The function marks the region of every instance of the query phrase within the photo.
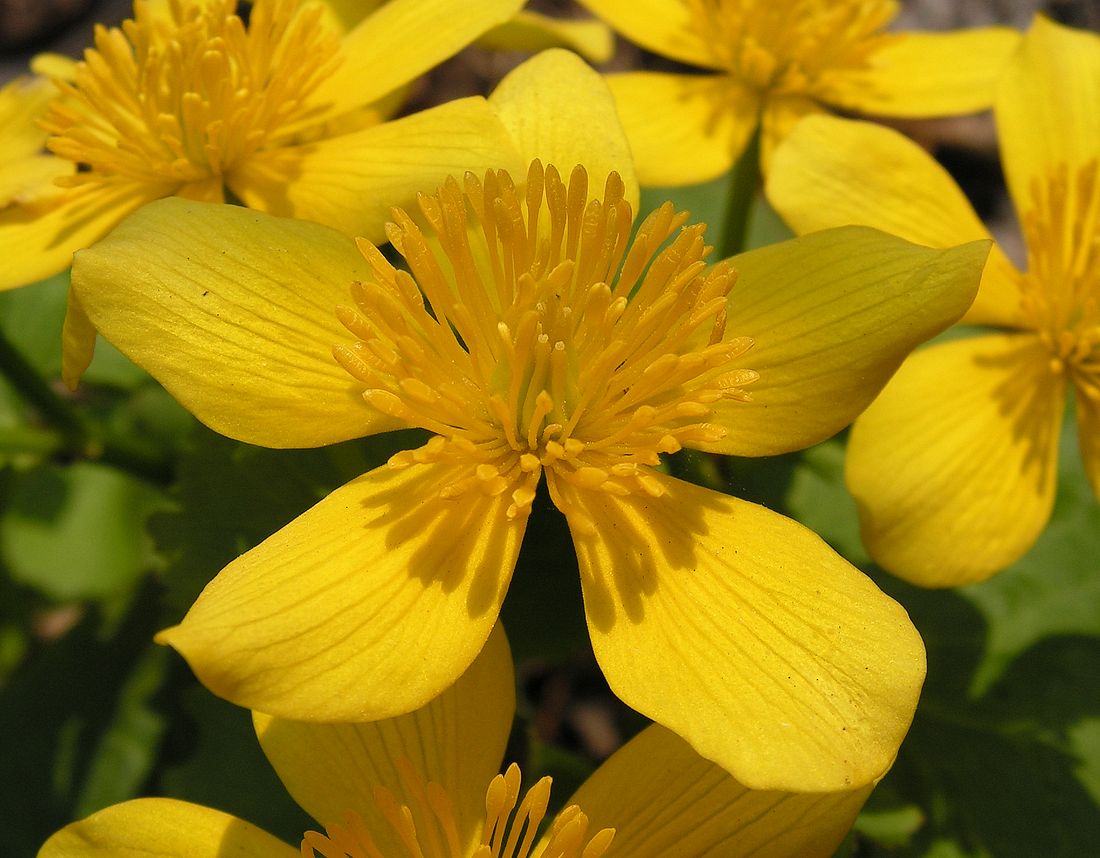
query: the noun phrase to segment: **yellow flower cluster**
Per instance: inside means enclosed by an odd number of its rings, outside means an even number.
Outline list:
[[[805,449],[852,424],[847,469],[869,552],[884,568],[929,587],[976,581],[1009,565],[1033,543],[1049,518],[1065,392],[1074,389],[1081,453],[1094,490],[1100,477],[1100,39],[1038,19],[1026,36],[1003,28],[937,35],[886,31],[898,5],[888,0],[582,0],[587,7],[641,46],[705,71],[598,74],[575,54],[551,47],[512,70],[487,97],[473,95],[399,117],[412,81],[483,34],[540,47],[574,38],[519,12],[520,0],[375,0],[357,8],[311,0],[254,0],[245,16],[231,0],[135,0],[132,20],[99,30],[81,62],[40,59],[39,72],[0,89],[0,288],[14,288],[73,266],[64,344],[66,382],[77,385],[99,332],[212,429],[239,441],[277,448],[316,447],[398,429],[421,430],[424,441],[338,489],[220,571],[179,623],[159,633],[213,693],[253,710],[258,741],[291,794],[320,824],[294,849],[240,819],[200,806],[157,797],[116,804],[56,833],[40,857],[276,855],[334,858],[569,858],[730,855],[829,856],[894,758],[912,720],[925,674],[924,644],[903,608],[805,526],[762,506],[669,475],[671,453],[763,457]],[[654,723],[609,759],[555,816],[547,778],[524,791],[518,767],[499,768],[515,712],[515,677],[499,617],[530,517],[553,514],[536,500],[542,490],[569,525],[593,653],[614,694]],[[944,173],[912,143],[884,127],[828,115],[825,108],[889,117],[965,113],[993,105],[1029,255],[1026,272],[1010,264]],[[668,202],[639,218],[640,185],[692,184],[728,171],[755,138],[767,173],[767,198],[802,237],[718,259],[702,226]],[[987,329],[910,353],[958,321]]]

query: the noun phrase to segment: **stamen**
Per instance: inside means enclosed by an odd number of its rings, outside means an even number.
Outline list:
[[[334,349],[338,361],[365,386],[364,397],[374,408],[439,435],[443,440],[392,460],[396,466],[439,461],[467,466],[441,493],[452,498],[471,491],[510,496],[509,518],[527,515],[544,469],[556,504],[563,503],[549,473],[578,487],[619,495],[660,491],[643,469],[660,463],[660,454],[719,439],[723,430],[708,421],[714,403],[745,401],[758,373],[739,365],[753,340],[726,335],[726,303],[737,276],[726,263],[707,269],[703,226],[683,226],[687,216],[666,204],[649,216],[630,243],[632,213],[619,176],[611,174],[601,200],[587,199],[588,178],[582,167],[574,168],[566,185],[555,168],[535,161],[521,190],[503,170],[446,182],[434,195],[421,197],[419,211],[438,239],[430,240],[411,216],[397,209],[387,234],[408,260],[412,276],[394,271],[373,246],[359,242],[378,280],[353,287],[354,306],[341,307],[337,316],[359,343]]]
[[[702,35],[715,63],[741,82],[759,90],[778,94],[821,95],[828,91],[833,74],[866,68],[875,52],[897,37],[883,31],[898,12],[895,0],[791,0],[780,4],[764,0],[688,0],[694,30]]]
[[[164,11],[140,0],[134,4],[134,17],[119,28],[96,27],[93,47],[77,65],[72,82],[58,81],[62,94],[51,104],[42,126],[53,135],[47,145],[53,153],[82,165],[82,170],[65,180],[67,185],[101,183],[114,176],[165,185],[168,190],[218,181],[241,160],[266,146],[290,140],[319,116],[308,98],[339,62],[338,36],[325,27],[321,3],[277,0],[253,5],[248,28],[235,13],[237,0],[172,0]]]
[[[1049,363],[1051,374],[1071,376],[1081,394],[1095,398],[1100,387],[1100,164],[1094,159],[1074,171],[1062,163],[1042,180],[1037,178],[1032,182],[1030,208],[1020,214],[1029,256],[1028,269],[1021,282],[1023,313],[1050,353]]]

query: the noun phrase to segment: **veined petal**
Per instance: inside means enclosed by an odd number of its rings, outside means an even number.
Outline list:
[[[498,625],[469,669],[451,687],[417,711],[393,718],[354,724],[315,724],[281,719],[258,713],[252,715],[263,751],[295,800],[324,826],[341,821],[349,809],[362,817],[383,855],[406,854],[375,800],[374,789],[380,786],[399,796],[404,792],[398,768],[399,760],[407,761],[423,780],[439,784],[456,803],[455,814],[463,847],[472,847],[480,834],[484,814],[484,789],[499,770],[515,712],[514,676],[510,652],[502,628]]]
[[[476,41],[480,47],[498,50],[522,51],[533,53],[551,48],[560,47],[571,49],[594,63],[608,62],[614,51],[614,35],[603,22],[590,19],[571,19],[557,18],[522,9],[508,21],[491,29]]]
[[[1096,497],[1100,501],[1100,401],[1089,397],[1078,389],[1076,400],[1077,426],[1080,450],[1086,475]]]
[[[40,204],[64,192],[53,183],[56,178],[71,175],[75,170],[75,166],[71,161],[48,155],[35,155],[23,157],[9,157],[0,162],[0,209],[10,204]]]
[[[630,72],[606,76],[633,154],[639,182],[645,186],[677,186],[708,181],[729,170],[745,146],[758,121],[759,103],[757,96],[733,79],[724,75],[692,75],[646,72]]]
[[[689,4],[683,0],[580,0],[581,4],[632,41],[657,53],[691,65],[713,68],[719,67],[713,58],[702,34],[695,28]]]
[[[698,755],[684,740],[659,725],[651,725],[608,759],[567,803],[579,806],[589,818],[590,829],[615,828],[614,853],[635,858],[693,858],[712,855],[728,858],[829,858],[843,839],[873,787],[821,794],[752,790],[739,783],[724,770]]]
[[[454,101],[397,120],[299,146],[267,150],[249,159],[229,176],[229,186],[248,206],[282,216],[313,220],[376,243],[385,242],[384,226],[393,206],[414,207],[417,193],[432,191],[449,175],[462,176],[465,171],[483,172],[490,168],[514,169],[519,164],[511,138],[483,97],[472,97]]]
[[[455,466],[437,464],[378,468],[341,488],[227,567],[206,587],[181,624],[159,633],[158,640],[178,649],[207,688],[239,705],[294,720],[357,721],[390,717],[417,709],[454,682],[482,648],[494,624],[516,560],[526,520],[505,518],[511,495],[441,497],[439,493],[468,474]]]
[[[248,442],[277,448],[316,446],[394,428],[396,422],[371,409],[361,398],[361,386],[332,358],[332,346],[352,339],[336,318],[335,307],[349,302],[351,282],[368,278],[369,268],[349,237],[317,224],[281,219],[237,207],[167,198],[141,210],[94,247],[77,256],[71,286],[88,317],[112,343],[161,382],[184,406],[217,432]]]
[[[83,374],[87,369],[94,355],[97,332],[84,311],[74,291],[70,289],[67,296],[67,304],[62,333],[62,380],[71,391],[76,389]]]
[[[712,420],[727,430],[724,439],[700,448],[735,455],[771,455],[800,449],[829,437],[853,420],[873,399],[912,348],[958,320],[973,299],[989,244],[981,241],[946,250],[925,249],[869,228],[846,227],[820,232],[738,255],[732,263],[741,274],[728,299],[727,336],[751,337],[755,343],[738,361],[761,375],[748,389],[752,399],[747,402],[724,400],[714,404]]]
[[[48,206],[10,206],[0,211],[0,257],[5,261],[0,271],[0,290],[10,289],[41,280],[66,269],[71,265],[74,252],[97,241],[129,213],[169,190],[143,187],[130,183],[118,183],[87,190],[71,191],[59,196]]]
[[[186,802],[164,798],[142,798],[111,806],[58,831],[39,849],[38,858],[166,858],[222,858],[229,855],[239,858],[300,858],[300,852],[247,822],[219,811]]]
[[[798,234],[849,224],[865,224],[918,244],[944,249],[966,241],[991,238],[955,181],[924,149],[895,131],[876,124],[817,115],[800,123],[775,153],[767,181],[768,200]],[[975,302],[964,318],[964,322],[1012,327],[1022,325],[1020,274],[997,245],[992,246]]]
[[[886,569],[921,586],[954,586],[982,580],[1011,564],[1030,548],[1047,523],[1054,500],[1058,438],[1064,405],[1064,382],[1049,369],[1049,354],[1031,334],[983,336],[934,345],[911,356],[852,429],[846,463],[846,480],[859,506],[863,538],[873,558]]]
[[[612,689],[627,704],[682,736],[704,757],[719,764],[747,787],[813,792],[851,789],[874,781],[888,769],[912,718],[925,671],[923,644],[902,608],[806,528],[762,507],[653,472],[664,494],[657,498],[570,489],[571,499],[597,525],[594,536],[574,531],[589,629],[595,653]]]
[[[341,45],[342,62],[311,97],[311,101],[326,105],[333,114],[350,110],[374,101],[422,74],[459,51],[487,30],[508,20],[523,4],[522,0],[479,0],[475,4],[462,0],[390,0],[364,19],[344,36]]]
[[[608,174],[613,170],[619,174],[625,185],[625,198],[637,211],[639,196],[638,182],[634,174],[631,150],[616,111],[616,105],[603,79],[576,55],[562,49],[553,49],[539,54],[510,72],[495,89],[488,100],[514,141],[524,166],[536,159],[556,166],[561,174],[567,176],[575,165],[582,164],[587,171],[591,188],[602,192]]]
[[[1097,34],[1060,26],[1038,15],[1023,40],[1020,51],[1008,66],[999,84],[994,112],[996,118],[1005,173],[1018,212],[1023,213],[1032,209],[1032,180],[1044,182],[1061,164],[1072,172],[1097,159],[1097,141],[1100,137],[1100,113],[1095,109],[1100,100],[1100,38]]]
[[[769,97],[765,103],[761,123],[761,137],[760,154],[762,171],[766,175],[772,171],[773,152],[791,132],[804,118],[824,113],[823,108],[816,102],[806,97],[794,95],[790,96]]]
[[[869,68],[836,73],[825,100],[840,107],[864,113],[888,116],[920,117],[962,114],[988,109],[993,103],[996,84],[1010,57],[1019,45],[1021,34],[1012,28],[989,27],[940,33],[924,32],[906,32],[887,42],[874,53]]]

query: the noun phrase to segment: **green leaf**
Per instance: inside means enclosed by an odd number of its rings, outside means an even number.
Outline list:
[[[78,463],[66,468],[49,464],[16,476],[0,520],[0,556],[16,582],[34,587],[55,600],[103,599],[125,595],[154,561],[144,527],[147,516],[162,503],[160,494],[145,484],[108,467],[90,463]]]
[[[0,735],[4,736],[0,764],[0,819],[4,820],[3,855],[31,856],[53,831],[103,804],[133,797],[149,776],[158,751],[161,724],[152,704],[163,678],[163,650],[153,644],[156,593],[148,587],[137,596],[132,609],[110,635],[104,633],[101,618],[92,612],[57,639],[35,641],[23,662],[0,690]],[[49,618],[41,617],[40,627],[61,624],[75,611],[68,609]]]
[[[1100,636],[1100,509],[1081,467],[1072,415],[1068,415],[1061,441],[1058,493],[1051,521],[1033,549],[1009,569],[978,585],[962,588],[959,593],[979,610],[989,626],[990,636],[983,660],[974,677],[974,693],[979,693],[1001,674],[1012,659],[1031,645],[1050,636],[1080,633]]]
[[[196,684],[182,693],[183,711],[175,720],[176,732],[166,740],[166,754],[170,760],[162,769],[159,786],[162,795],[202,804],[238,816],[293,844],[300,843],[302,832],[317,826],[291,799],[264,755],[254,733],[250,712],[214,697]]]
[[[61,333],[66,310],[70,273],[64,272],[33,285],[0,293],[0,316],[5,333],[45,378],[59,378],[61,368]],[[107,342],[99,338],[94,359],[84,378],[89,383],[131,389],[149,381],[149,376]]]
[[[865,566],[870,562],[860,538],[858,514],[855,502],[844,487],[844,467],[845,445],[841,435],[803,451],[798,465],[794,468],[786,498],[786,505],[788,514],[820,535],[836,550],[857,566]]]
[[[67,271],[38,283],[14,290],[0,292],[0,323],[10,342],[23,353],[24,357],[46,378],[59,377],[61,365],[60,348],[62,327],[67,299],[69,277]]]
[[[165,718],[153,708],[154,697],[161,691],[167,676],[170,653],[161,647],[149,647],[142,650],[139,659],[119,690],[113,719],[97,743],[89,769],[75,806],[75,816],[82,817],[109,805],[127,800],[138,794],[152,771],[155,755],[165,728]]]
[[[173,509],[154,515],[148,527],[168,565],[162,577],[167,587],[165,623],[178,622],[207,582],[236,557],[259,543],[339,486],[385,462],[394,452],[422,444],[422,433],[407,430],[313,450],[271,450],[231,441],[198,424],[178,467],[179,479],[173,494]]]

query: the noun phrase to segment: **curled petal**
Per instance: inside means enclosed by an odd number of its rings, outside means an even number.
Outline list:
[[[573,530],[581,571],[586,614],[595,654],[614,692],[629,705],[684,737],[699,754],[723,767],[748,788],[813,792],[844,790],[868,784],[886,772],[909,725],[924,677],[924,649],[904,610],[806,528],[765,508],[655,473],[662,496],[617,495],[562,487],[595,528],[593,536]]]
[[[1059,429],[1064,408],[1064,381],[1050,370],[1048,353],[1033,334],[983,336],[934,345],[913,355],[851,430],[845,476],[860,509],[863,538],[873,558],[887,570],[922,586],[955,586],[984,579],[1014,562],[1035,542],[1048,520],[1054,500]]]
[[[439,494],[466,475],[448,464],[378,468],[339,489],[224,569],[206,588],[180,624],[158,634],[158,640],[179,650],[205,685],[236,704],[285,718],[309,721],[358,721],[390,717],[417,709],[453,683],[472,662],[492,630],[516,560],[526,520],[507,520],[508,493],[488,497],[475,491],[450,499]]]

